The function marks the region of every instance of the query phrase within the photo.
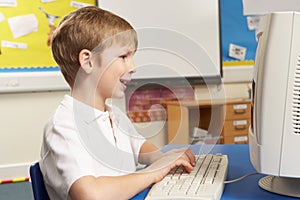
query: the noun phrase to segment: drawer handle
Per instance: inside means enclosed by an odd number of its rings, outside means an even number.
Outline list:
[[[235,142],[235,144],[247,144],[248,142],[249,141],[246,141],[242,142]]]
[[[238,105],[234,105],[233,108],[235,113],[237,114],[241,114],[246,113],[247,107],[248,107],[247,104],[236,104]]]
[[[237,130],[244,130],[248,127],[245,125],[236,125],[235,128]]]
[[[244,109],[237,109],[233,111],[237,114],[242,114],[246,113],[246,110]]]

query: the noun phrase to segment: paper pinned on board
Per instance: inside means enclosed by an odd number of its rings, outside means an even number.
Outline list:
[[[257,1],[253,0],[243,0],[243,14],[246,15],[261,15],[266,14],[271,12],[282,11],[300,11],[300,0],[261,0]]]
[[[16,38],[29,34],[38,30],[38,21],[35,15],[33,14],[27,14],[29,15],[15,16],[17,17],[8,18],[8,22],[14,38]]]
[[[245,47],[244,47],[230,43],[229,48],[229,55],[227,56],[240,60],[245,60],[246,52],[247,48]]]
[[[3,13],[0,12],[0,21],[1,23],[4,19],[5,21],[5,18],[3,14]]]
[[[247,17],[247,21],[248,29],[251,30],[257,30],[259,28],[259,24],[262,16],[249,16]]]
[[[1,46],[3,47],[10,48],[23,49],[27,49],[28,47],[28,45],[26,43],[14,42],[3,40],[1,42]]]
[[[90,6],[92,5],[90,4],[89,4],[77,1],[71,1],[70,4],[70,6],[78,9],[83,7]]]
[[[17,5],[17,0],[0,0],[0,7],[16,7]]]
[[[45,3],[57,1],[55,0],[41,0],[41,3]]]

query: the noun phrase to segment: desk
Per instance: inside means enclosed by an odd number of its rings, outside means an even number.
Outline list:
[[[221,200],[249,200],[251,199],[256,200],[262,199],[261,200],[271,199],[269,200],[279,200],[296,199],[289,197],[283,196],[268,192],[262,189],[258,185],[258,181],[264,175],[254,175],[233,183],[225,184],[224,190]],[[227,180],[232,180],[247,174],[256,172],[252,166],[250,162],[249,153],[249,146],[246,144],[235,144],[231,145],[227,144],[225,145],[217,145],[212,149],[211,153],[218,153],[227,154],[229,163],[228,168],[228,173]],[[148,188],[142,192],[135,196],[132,200],[140,200],[145,198],[150,188]],[[180,145],[168,145],[163,148],[163,152],[174,148],[184,147]],[[192,145],[191,148],[195,153],[199,152],[200,145]]]

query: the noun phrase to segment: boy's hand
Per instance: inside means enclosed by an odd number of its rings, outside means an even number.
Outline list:
[[[195,156],[191,149],[187,148],[183,148],[181,149],[175,149],[170,151],[163,154],[163,156],[149,166],[144,170],[142,171],[151,173],[154,177],[154,182],[157,182],[163,179],[169,172],[174,167],[182,165],[187,172],[191,172],[193,169],[195,165]]]

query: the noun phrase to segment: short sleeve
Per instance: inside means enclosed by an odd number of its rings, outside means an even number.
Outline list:
[[[48,127],[45,133],[46,134],[45,141],[46,149],[48,149],[47,153],[42,158],[42,163],[41,168],[43,168],[45,181],[48,185],[52,187],[53,191],[56,191],[57,195],[62,195],[61,198],[63,199],[67,199],[69,189],[74,182],[80,178],[84,176],[95,176],[95,172],[93,159],[86,150],[85,150],[80,141],[79,136],[70,121],[65,124],[56,124]]]

